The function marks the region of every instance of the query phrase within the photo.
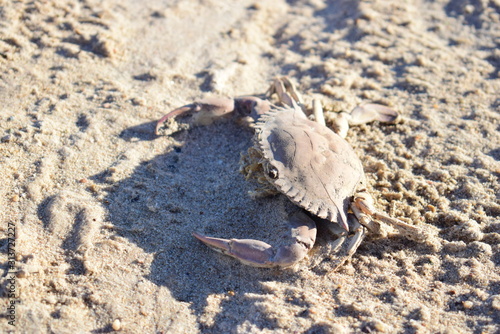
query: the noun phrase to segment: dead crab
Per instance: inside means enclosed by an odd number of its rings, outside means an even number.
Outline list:
[[[246,264],[259,267],[288,267],[303,259],[315,243],[317,231],[315,222],[318,218],[329,221],[328,227],[338,238],[329,245],[332,253],[344,247],[344,255],[337,261],[339,265],[352,256],[365,236],[367,229],[378,233],[381,222],[391,225],[404,236],[419,241],[425,240],[425,234],[418,228],[377,211],[365,187],[365,176],[361,162],[349,144],[344,140],[349,124],[361,124],[373,121],[394,122],[399,115],[391,109],[380,105],[370,104],[355,108],[351,113],[340,113],[335,122],[336,133],[326,127],[320,103],[313,103],[315,121],[308,120],[302,109],[300,97],[287,77],[275,80],[269,91],[269,95],[276,93],[282,106],[276,106],[265,100],[251,96],[232,99],[220,98],[207,99],[175,109],[157,122],[157,132],[166,120],[187,113],[192,114],[191,123],[206,125],[217,119],[231,114],[239,118],[250,117],[255,129],[254,144],[242,159],[242,171],[247,177],[256,179],[262,186],[256,194],[261,195],[281,193],[302,209],[289,217],[288,222],[290,228],[288,241],[285,245],[274,247],[262,241],[250,239],[221,239],[194,233],[195,237],[213,249],[233,257]]]

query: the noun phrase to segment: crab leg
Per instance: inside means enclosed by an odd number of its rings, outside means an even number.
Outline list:
[[[344,264],[347,260],[351,258],[357,250],[359,246],[363,240],[366,234],[366,228],[357,222],[355,227],[350,225],[350,230],[355,232],[352,237],[348,238],[347,247],[343,248],[341,252],[336,254],[336,257],[334,261],[335,264],[333,270],[337,269],[339,267]]]
[[[316,237],[316,225],[304,212],[298,212],[290,217],[289,222],[290,231],[289,242],[281,247],[274,247],[262,241],[251,239],[224,239],[208,237],[197,233],[192,233],[196,238],[214,250],[233,257],[245,264],[257,267],[287,267],[291,266],[305,257],[309,250],[313,247]]]
[[[286,77],[282,77],[274,80],[267,93],[270,96],[276,94],[280,102],[285,105],[294,108],[303,104],[302,98],[296,89],[293,83]]]
[[[313,101],[313,112],[315,119],[316,122],[323,126],[326,126],[325,117],[324,119],[323,109],[320,101],[315,99]]]
[[[357,221],[357,217],[349,213],[348,217],[349,227],[349,231],[353,231],[354,235],[348,237],[348,232],[338,224],[333,224],[328,221],[326,222],[327,226],[331,233],[337,237],[334,241],[329,243],[321,249],[321,253],[327,254],[326,257],[317,257],[312,263],[311,267],[319,267],[319,269],[326,271],[334,271],[346,262],[354,254],[365,237],[367,229]],[[325,259],[329,259],[329,261],[324,262]]]
[[[424,231],[417,227],[406,223],[398,219],[389,216],[376,210],[373,204],[373,200],[370,195],[365,192],[357,194],[351,207],[353,211],[358,218],[361,224],[373,230],[377,230],[374,223],[368,217],[382,222],[392,226],[402,235],[410,239],[417,241],[422,241],[428,238]]]

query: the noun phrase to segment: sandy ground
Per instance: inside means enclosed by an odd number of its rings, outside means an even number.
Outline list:
[[[125,333],[500,333],[500,100],[500,4],[497,0],[319,1],[194,1],[72,0],[18,1],[4,0],[0,2],[0,189],[1,301],[0,332],[37,333],[104,333],[119,330]],[[281,196],[254,201],[246,193],[256,187],[238,172],[239,155],[251,144],[251,133],[230,122],[195,128],[169,136],[154,136],[154,121],[173,108],[210,95],[233,96],[264,93],[274,76],[289,75],[309,102],[316,97],[324,103],[327,114],[350,109],[364,101],[391,105],[402,114],[402,121],[395,125],[370,124],[351,128],[347,138],[361,158],[378,208],[429,231],[434,237],[420,244],[397,236],[367,238],[351,261],[335,272],[322,272],[309,268],[311,258],[322,255],[318,248],[292,269],[256,269],[211,251],[192,237],[191,231],[226,237],[250,237],[268,240],[279,234],[276,213],[285,201]]]

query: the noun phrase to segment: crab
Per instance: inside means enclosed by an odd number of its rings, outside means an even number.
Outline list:
[[[371,196],[367,193],[365,177],[361,161],[345,138],[349,125],[363,124],[374,121],[393,123],[398,119],[399,114],[389,107],[376,104],[367,104],[359,106],[349,113],[341,112],[333,122],[334,131],[326,126],[321,105],[318,101],[313,101],[314,121],[309,119],[304,112],[302,100],[295,87],[287,77],[276,78],[266,94],[278,96],[279,105],[273,104],[266,99],[253,96],[244,96],[233,99],[223,98],[209,98],[176,109],[167,114],[157,122],[156,131],[157,135],[167,120],[183,115],[191,115],[190,123],[196,125],[207,125],[220,118],[232,116],[238,119],[247,118],[255,131],[253,143],[241,160],[241,171],[249,179],[255,179],[261,186],[253,194],[254,198],[281,193],[298,208],[288,219],[288,237],[283,245],[273,246],[263,241],[251,239],[226,239],[211,237],[195,232],[194,237],[215,250],[235,258],[245,264],[258,267],[290,267],[305,258],[315,243],[317,234],[316,222],[323,221],[337,238],[329,244],[329,252],[336,254],[341,250],[335,269],[353,256],[368,230],[380,234],[381,222],[390,225],[400,234],[415,241],[422,241],[427,237],[420,228],[378,211]]]

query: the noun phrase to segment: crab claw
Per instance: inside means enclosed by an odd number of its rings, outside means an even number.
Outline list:
[[[351,117],[349,121],[350,125],[358,125],[368,123],[374,121],[378,121],[386,123],[393,123],[397,121],[399,114],[395,111],[389,107],[377,104],[364,104],[353,109],[350,115]]]
[[[171,118],[190,113],[194,113],[190,123],[197,125],[209,125],[215,120],[231,113],[234,109],[234,100],[226,98],[207,98],[194,103],[183,106],[172,111],[165,115],[157,122],[155,132],[158,136],[162,124]]]
[[[211,248],[217,251],[235,258],[244,264],[257,267],[289,267],[303,259],[314,244],[316,237],[316,225],[304,212],[299,212],[290,218],[289,222],[290,228],[290,234],[289,243],[276,248],[262,241],[250,239],[224,239],[208,237],[194,232],[193,236]]]
[[[350,125],[358,125],[368,123],[374,121],[378,121],[386,123],[396,123],[400,115],[398,113],[389,107],[377,104],[365,104],[355,107],[350,113],[344,112],[339,113],[333,123],[333,125],[336,131],[342,138],[346,137]]]

